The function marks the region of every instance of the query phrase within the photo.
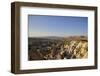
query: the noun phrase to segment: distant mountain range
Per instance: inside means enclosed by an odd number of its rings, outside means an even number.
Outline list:
[[[66,39],[73,40],[88,40],[88,37],[86,36],[69,36],[71,37],[67,37]]]
[[[31,38],[36,38],[49,39],[62,39],[75,40],[79,40],[80,39],[87,40],[89,38],[86,36],[71,36],[65,37],[53,36],[45,36],[43,37],[28,37]]]

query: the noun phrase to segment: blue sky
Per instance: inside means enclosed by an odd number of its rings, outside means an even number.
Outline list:
[[[88,29],[88,18],[86,17],[77,17],[71,16],[73,17],[69,16],[53,16],[39,15],[29,15],[28,18],[28,31],[29,29],[28,33],[29,37],[36,37],[51,36],[62,36],[60,37],[74,36],[87,35]]]

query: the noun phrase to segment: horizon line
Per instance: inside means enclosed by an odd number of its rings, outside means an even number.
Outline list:
[[[69,36],[33,36],[36,37],[71,37],[80,36],[84,36],[88,37],[88,35],[73,35]],[[29,37],[29,36],[28,35],[28,37]]]

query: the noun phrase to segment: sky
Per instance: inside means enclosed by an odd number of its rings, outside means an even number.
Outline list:
[[[37,37],[52,36],[57,36],[61,37],[76,36],[84,35],[86,36],[88,32],[88,18],[86,17],[82,17],[66,16],[54,16],[38,15],[29,15],[28,18],[28,36],[31,37]]]

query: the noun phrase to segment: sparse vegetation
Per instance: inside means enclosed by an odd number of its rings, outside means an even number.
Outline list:
[[[61,59],[80,59],[87,58],[88,56],[88,44],[87,37],[83,36],[79,36],[81,37],[77,37],[61,38],[29,38],[28,41],[29,42],[28,45],[28,59],[31,60],[54,60],[58,59],[56,60]]]

